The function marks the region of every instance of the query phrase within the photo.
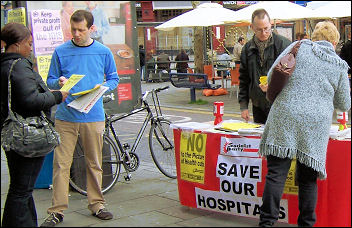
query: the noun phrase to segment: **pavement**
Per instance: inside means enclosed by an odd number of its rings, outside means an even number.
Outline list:
[[[158,226],[169,227],[253,227],[257,226],[259,220],[254,218],[249,218],[208,211],[200,209],[191,208],[181,205],[179,201],[177,180],[168,178],[163,175],[159,172],[154,164],[149,161],[141,160],[141,164],[137,171],[132,173],[132,177],[130,181],[125,181],[122,173],[117,184],[108,192],[104,196],[107,203],[106,207],[113,213],[114,217],[112,220],[102,221],[92,216],[87,208],[87,197],[83,196],[76,192],[70,190],[69,203],[69,208],[65,213],[64,221],[56,226],[59,227],[154,227]],[[190,100],[190,94],[189,89],[176,88],[172,86],[170,82],[154,83],[148,83],[142,82],[142,92],[158,87],[170,85],[170,89],[160,93],[160,102],[164,109],[168,108],[202,112],[213,112],[213,101],[224,101],[224,119],[240,118],[239,105],[236,98],[236,93],[220,96],[214,96],[206,97],[201,95],[201,90],[196,90],[196,98],[208,101],[208,104],[201,105],[193,104],[188,104]],[[51,204],[51,189],[35,189],[33,193],[37,211],[38,225],[42,223],[47,216],[46,211]],[[1,220],[9,183],[9,178],[5,153],[1,149]],[[276,223],[275,227],[296,227],[296,225],[291,225],[284,223]],[[227,81],[228,87],[230,87],[230,81]],[[233,91],[232,87],[229,91]]]

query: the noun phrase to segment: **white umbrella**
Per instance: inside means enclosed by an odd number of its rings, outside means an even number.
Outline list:
[[[215,25],[220,25],[225,23],[223,22],[229,20],[234,17],[235,17],[236,13],[235,11],[229,9],[223,8],[223,6],[219,4],[215,3],[203,3],[192,10],[182,14],[154,28],[164,31],[169,31],[179,27],[185,27],[206,26],[204,27]]]
[[[272,20],[292,21],[305,19],[313,17],[313,10],[309,8],[304,7],[297,4],[286,1],[263,1],[265,2],[260,2],[249,6],[240,10],[236,11],[236,16],[229,20],[223,22],[226,23],[237,23],[242,22],[251,23],[251,17],[253,12],[258,9],[262,8],[266,10]],[[328,18],[327,16],[323,18]]]
[[[170,31],[175,28],[184,27],[194,27],[198,26],[205,27],[224,24],[224,21],[228,20],[232,18],[236,15],[236,12],[232,10],[224,8],[222,5],[215,3],[203,3],[198,6],[194,9],[178,16],[154,28],[163,31]],[[210,39],[211,53],[213,53],[212,39]],[[213,55],[211,59],[212,70],[214,74],[213,65]]]
[[[332,1],[324,5],[313,10],[313,16],[317,18],[324,17],[338,18],[343,17],[351,17],[351,1]]]

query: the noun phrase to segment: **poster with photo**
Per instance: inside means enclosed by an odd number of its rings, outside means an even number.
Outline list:
[[[137,38],[136,25],[135,4],[131,1],[27,1],[27,14],[30,28],[33,32],[33,37],[36,61],[38,61],[38,57],[51,55],[56,47],[62,43],[69,42],[72,38],[70,23],[70,18],[74,11],[81,9],[88,10],[92,12],[94,19],[95,31],[90,35],[94,40],[102,43],[110,49],[114,57],[118,74],[120,78],[119,86],[113,91],[107,93],[103,96],[110,96],[113,100],[104,106],[108,114],[127,112],[138,106],[138,99],[141,95],[140,73]],[[47,73],[42,71],[41,74],[45,79]],[[51,23],[49,16],[51,16]]]

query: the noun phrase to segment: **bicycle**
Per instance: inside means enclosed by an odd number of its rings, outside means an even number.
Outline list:
[[[121,170],[121,163],[126,172],[125,180],[128,181],[131,179],[131,173],[138,169],[140,162],[139,158],[135,151],[150,121],[149,142],[149,147],[153,161],[162,174],[173,179],[177,178],[176,164],[173,139],[173,133],[170,127],[171,122],[163,117],[158,96],[159,92],[169,88],[169,86],[160,88],[153,89],[144,93],[140,100],[142,104],[140,108],[132,110],[130,113],[123,114],[118,116],[105,114],[105,131],[103,137],[103,150],[102,167],[103,171],[102,190],[103,194],[107,192],[117,183]],[[122,144],[116,133],[113,123],[146,110],[147,111],[144,121],[133,143],[132,149],[128,143]],[[69,182],[72,188],[83,195],[87,195],[86,186],[85,164],[82,146],[79,139],[78,139],[71,169],[70,181]],[[154,105],[155,115],[146,99],[149,94],[151,93]],[[84,172],[76,172],[73,170],[84,170]]]

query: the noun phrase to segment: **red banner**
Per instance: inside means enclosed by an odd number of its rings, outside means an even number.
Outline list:
[[[184,132],[179,129],[175,129],[174,134],[179,197],[180,203],[186,206],[241,216],[259,218],[259,208],[264,187],[267,170],[265,160],[257,154],[259,137],[244,137],[227,134],[192,132]],[[326,166],[328,178],[323,181],[318,181],[317,221],[315,226],[351,226],[351,141],[329,140]],[[284,222],[296,225],[299,212],[298,207],[298,188],[295,184],[294,178],[295,160],[291,165],[280,206],[279,222]]]

